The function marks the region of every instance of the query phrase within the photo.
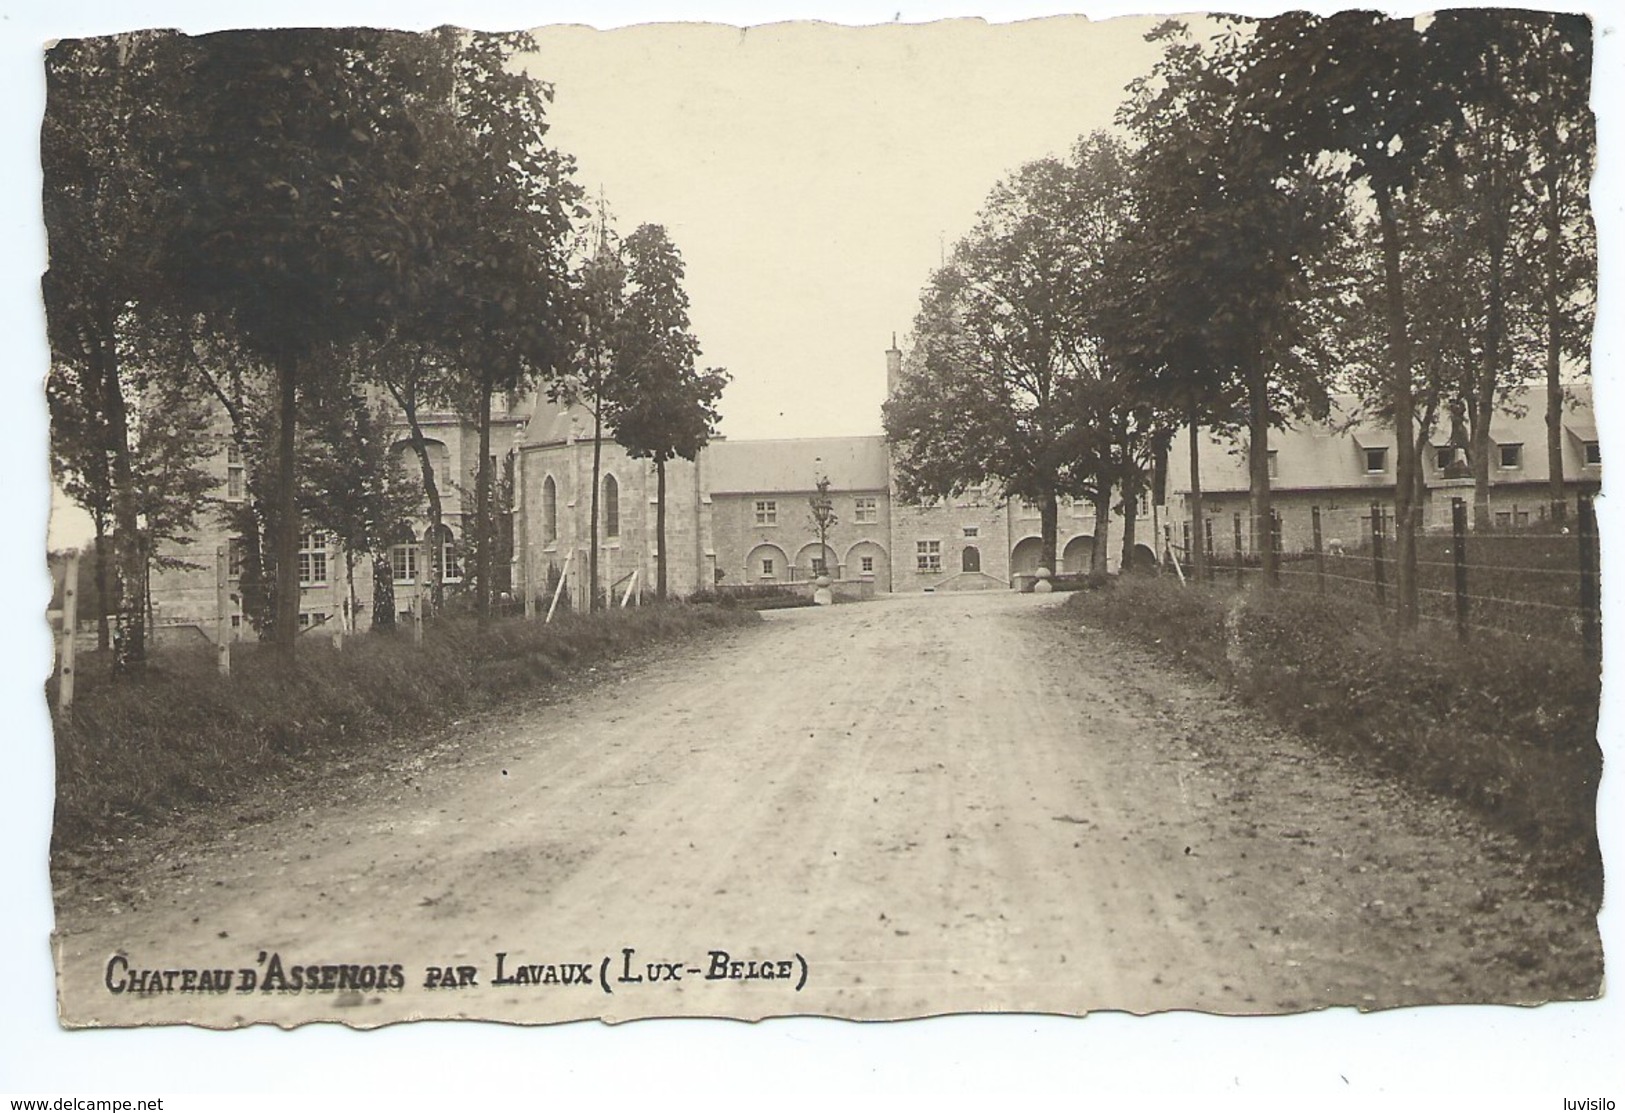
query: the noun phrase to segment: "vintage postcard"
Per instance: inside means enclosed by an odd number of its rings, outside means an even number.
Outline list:
[[[1411,16],[1049,18],[1015,23],[542,26],[527,34],[310,29],[63,39],[45,50],[44,179],[52,501],[55,964],[60,1022],[68,1028],[678,1017],[907,1019],[954,1013],[1280,1015],[1320,1009],[1592,1001],[1604,992],[1600,912],[1601,488],[1612,439],[1592,404],[1598,253],[1591,211],[1593,22],[1584,16],[1481,8]]]

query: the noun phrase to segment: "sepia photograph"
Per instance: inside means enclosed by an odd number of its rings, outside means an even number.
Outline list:
[[[1605,993],[1605,625],[1617,531],[1602,495],[1611,434],[1598,221],[1600,15],[1487,6],[1422,12],[958,13],[641,18],[599,28],[559,17],[481,24],[450,8],[411,23],[116,21],[35,43],[37,208],[13,211],[42,244],[26,275],[41,352],[13,368],[13,395],[38,452],[49,599],[19,662],[20,748],[48,770],[43,830],[14,840],[44,898],[35,951],[59,1038],[215,1040],[379,1028],[378,1049],[493,1020],[530,1048],[594,1022],[595,1055],[661,1039],[660,1017],[771,1022],[863,1021],[1044,1020],[1044,1042],[1199,1031],[1278,1041],[1269,1076],[1358,1099],[1336,1053],[1348,1033],[1427,1041],[1512,1024],[1521,1043],[1567,1033],[1569,1054],[1514,1068],[1491,1039],[1461,1054],[1488,1087],[1502,1070],[1555,1107],[1564,1079],[1620,1079],[1591,1058]],[[14,565],[37,580],[39,536],[25,530]],[[1181,1081],[1242,1079],[1217,1057]]]

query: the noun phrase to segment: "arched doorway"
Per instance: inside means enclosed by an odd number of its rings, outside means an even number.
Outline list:
[[[745,579],[745,583],[780,582],[788,580],[790,567],[788,559],[781,548],[775,545],[764,543],[753,548],[747,557]]]
[[[965,546],[961,553],[962,573],[980,573],[981,569],[980,553],[976,546]]]
[[[1094,538],[1090,536],[1078,536],[1069,540],[1064,548],[1061,559],[1062,571],[1067,574],[1081,574],[1090,572],[1094,549]]]
[[[874,582],[877,592],[892,591],[889,561],[883,547],[872,541],[860,541],[851,546],[846,555],[844,563],[845,576],[849,579]]]
[[[797,553],[792,570],[793,578],[799,580],[809,580],[820,574],[820,567],[832,578],[837,576],[839,571],[837,564],[838,559],[836,550],[828,545],[821,546],[815,541],[802,547]]]
[[[1042,540],[1038,537],[1026,537],[1017,543],[1011,553],[1011,575],[1033,575],[1039,566],[1042,552]]]

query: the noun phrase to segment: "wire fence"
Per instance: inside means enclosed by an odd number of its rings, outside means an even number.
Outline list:
[[[1574,518],[1543,516],[1531,524],[1469,529],[1467,501],[1452,499],[1450,527],[1419,530],[1416,535],[1417,617],[1421,622],[1453,626],[1460,641],[1470,641],[1477,631],[1580,648],[1591,660],[1600,656],[1599,547],[1592,499],[1581,496]],[[1259,529],[1242,514],[1204,520],[1202,532],[1205,577],[1212,583],[1230,582],[1240,587],[1266,574],[1261,542],[1273,546],[1279,590],[1315,596],[1364,597],[1391,620],[1398,614],[1397,540],[1392,508],[1375,502],[1364,508],[1310,508],[1276,513],[1266,529]],[[1176,541],[1171,529],[1167,542],[1184,576],[1192,571],[1189,521]]]

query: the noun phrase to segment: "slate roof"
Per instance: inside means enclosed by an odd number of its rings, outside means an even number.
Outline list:
[[[704,457],[708,488],[714,493],[801,493],[814,491],[818,477],[828,475],[833,491],[884,491],[888,485],[888,459],[884,437],[870,436],[761,440],[715,441],[706,449]]]
[[[1271,486],[1277,490],[1357,489],[1391,487],[1395,479],[1395,433],[1391,426],[1369,420],[1350,425],[1346,415],[1354,408],[1352,395],[1333,399],[1333,415],[1326,423],[1308,422],[1272,433],[1270,446],[1276,453],[1276,474]],[[1514,391],[1506,407],[1496,412],[1491,421],[1491,446],[1523,444],[1521,467],[1509,469],[1491,466],[1491,483],[1544,483],[1549,479],[1545,447],[1545,386],[1537,384]],[[1565,476],[1571,480],[1597,476],[1598,470],[1584,465],[1584,443],[1598,439],[1589,383],[1564,384],[1569,400],[1564,412],[1565,444]],[[1244,433],[1236,441],[1206,438],[1200,447],[1203,491],[1222,492],[1245,491],[1248,487],[1246,440]],[[1183,430],[1170,448],[1170,492],[1189,491],[1189,446]],[[1364,448],[1389,448],[1383,473],[1367,472]],[[1428,481],[1439,477],[1432,452],[1423,463]],[[1435,432],[1434,443],[1441,446],[1448,438],[1448,422]]]

